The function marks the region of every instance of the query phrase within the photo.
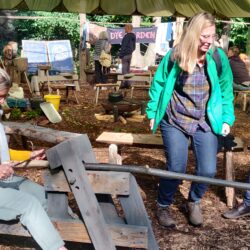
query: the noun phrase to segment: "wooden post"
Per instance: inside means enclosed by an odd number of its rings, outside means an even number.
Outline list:
[[[224,163],[226,175],[226,180],[234,181],[234,175],[233,158],[233,152],[231,151],[225,151],[224,154]],[[235,201],[235,189],[231,187],[227,187],[225,188],[225,192],[227,199],[227,206],[231,208],[234,207]]]
[[[85,68],[87,63],[86,57],[87,53],[87,49],[82,49],[82,45],[80,42],[79,51],[79,57],[80,77],[80,82],[83,83],[87,83],[87,77],[85,72]],[[84,25],[86,22],[86,14],[79,13],[80,19],[80,41],[82,41],[82,34]]]

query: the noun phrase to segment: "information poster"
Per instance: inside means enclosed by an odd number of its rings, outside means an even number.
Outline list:
[[[28,72],[33,74],[37,72],[37,64],[51,64],[51,71],[58,73],[73,73],[74,69],[73,63],[73,59],[71,45],[69,40],[44,41],[22,40],[22,49],[23,47],[22,56],[29,58],[28,59]]]

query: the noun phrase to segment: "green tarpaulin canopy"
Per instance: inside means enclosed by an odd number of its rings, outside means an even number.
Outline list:
[[[139,14],[149,16],[169,16],[176,15],[189,17],[196,13],[204,10],[221,17],[250,17],[250,0],[0,0],[0,9],[5,10],[17,9],[22,10],[60,11],[71,12],[76,12],[90,14],[128,15]]]

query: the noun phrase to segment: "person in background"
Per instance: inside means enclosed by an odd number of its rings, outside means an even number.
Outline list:
[[[244,53],[240,53],[239,55],[240,59],[244,62],[249,73],[250,75],[250,59],[248,55]]]
[[[245,62],[240,58],[239,54],[239,48],[235,47],[230,47],[228,51],[228,56],[229,60],[233,75],[233,86],[235,90],[250,90],[250,77],[248,69]]]
[[[101,33],[100,31],[99,37],[95,44],[94,51],[95,70],[95,82],[98,83],[105,83],[107,82],[107,78],[106,74],[108,73],[109,68],[103,67],[99,61],[102,50],[103,50],[107,53],[110,53],[111,47],[111,45],[109,41],[108,40],[108,34],[106,31],[102,31]]]
[[[167,170],[179,173],[185,173],[187,164],[188,156],[189,140],[190,140],[196,160],[196,165],[195,174],[199,176],[209,177],[213,178],[216,172],[217,156],[219,145],[218,140],[221,135],[225,136],[229,134],[230,128],[235,120],[233,103],[232,74],[228,59],[223,50],[214,46],[214,42],[216,38],[215,18],[209,13],[203,12],[195,15],[188,21],[178,42],[174,47],[162,60],[155,74],[149,93],[150,100],[149,100],[146,111],[148,119],[150,119],[150,126],[154,134],[159,124],[161,131],[167,161],[166,166]],[[177,224],[171,214],[170,207],[173,202],[174,196],[181,181],[174,179],[169,179],[161,178],[159,184],[156,215],[160,224],[166,227],[173,227]],[[208,184],[193,182],[191,185],[186,206],[188,214],[189,222],[193,225],[198,226],[203,223],[203,217],[200,202],[208,188]],[[212,55],[217,51],[219,54],[222,66],[222,72],[218,75],[216,64]]]
[[[229,219],[234,219],[246,216],[250,216],[250,190],[248,190],[244,193],[243,197],[243,201],[239,206],[228,211],[223,214],[223,217]],[[248,183],[250,183],[250,173],[249,171],[248,178]]]
[[[9,150],[5,134],[3,125],[0,123],[0,178],[0,220],[9,221],[18,219],[29,232],[43,250],[67,250],[62,239],[49,218],[45,210],[47,203],[45,195],[45,191],[43,187],[31,181],[24,177],[16,175],[14,172],[13,165],[10,160]],[[0,104],[2,105],[8,93],[11,84],[9,75],[2,69],[0,69]]]
[[[125,27],[125,33],[126,33],[122,40],[120,53],[119,54],[119,58],[121,59],[122,63],[122,74],[128,74],[130,71],[130,67],[132,56],[133,51],[135,50],[136,42],[136,37],[134,33],[132,32],[133,30],[133,26],[130,24],[126,24]],[[121,85],[121,88],[129,88],[130,86],[128,81],[123,81]]]

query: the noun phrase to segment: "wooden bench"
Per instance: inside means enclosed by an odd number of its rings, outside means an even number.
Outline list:
[[[46,171],[44,177],[45,182],[44,186],[47,193],[48,201],[48,213],[57,229],[64,240],[83,243],[92,243],[94,248],[100,250],[110,250],[119,247],[159,250],[143,201],[140,195],[136,181],[133,175],[125,172],[99,171],[86,171],[85,167],[85,162],[90,163],[96,163],[95,156],[89,141],[87,135],[73,136],[72,139],[62,142],[46,151],[47,158],[50,165],[50,171]],[[23,228],[21,224],[15,222],[11,223],[0,221],[0,234],[30,237],[28,231]],[[72,193],[78,206],[81,218],[73,218],[69,215],[68,198],[68,193]],[[119,215],[122,211],[123,215]]]
[[[117,83],[121,84],[121,81],[126,81],[131,82],[131,88],[130,97],[133,98],[133,96],[134,90],[138,89],[139,90],[146,90],[148,93],[148,89],[149,91],[151,85],[152,77],[151,71],[150,71],[146,74],[142,75],[132,74],[122,75],[118,75],[117,79]]]
[[[104,132],[96,138],[96,142],[111,144],[123,145],[146,146],[162,147],[163,143],[161,135],[157,134],[142,134],[124,133],[108,132]],[[223,142],[223,162],[225,169],[225,176],[226,180],[234,180],[233,153],[242,151],[246,152],[250,144],[250,140],[237,137],[234,138],[226,137]],[[226,187],[227,207],[233,207],[235,202],[235,193],[234,188]]]

